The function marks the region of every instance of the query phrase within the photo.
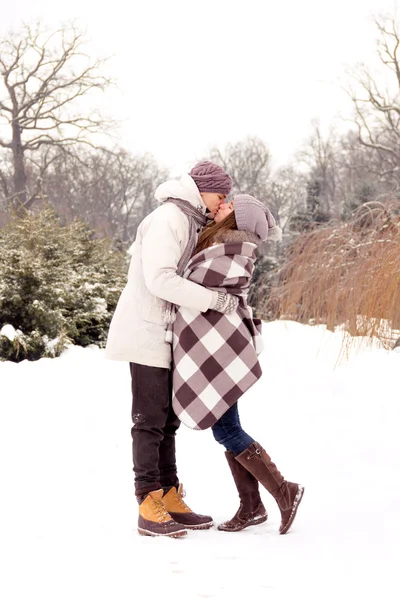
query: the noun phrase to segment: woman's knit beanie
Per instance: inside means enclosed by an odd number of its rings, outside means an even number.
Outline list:
[[[244,194],[240,194],[233,197],[233,206],[238,230],[250,231],[256,234],[260,239],[260,241],[266,241],[268,239],[276,241],[280,240],[282,236],[282,231],[276,224],[276,222],[272,214],[264,204],[252,196]]]

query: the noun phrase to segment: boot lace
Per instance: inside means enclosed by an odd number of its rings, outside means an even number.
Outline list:
[[[183,498],[184,498],[186,494],[184,490],[182,490],[181,493],[178,491],[177,492],[177,502],[180,508],[186,512],[190,513],[192,512],[191,510],[184,501]]]
[[[154,508],[158,518],[159,522],[164,523],[170,520],[171,520],[171,518],[162,501],[163,500],[153,500],[154,504]]]

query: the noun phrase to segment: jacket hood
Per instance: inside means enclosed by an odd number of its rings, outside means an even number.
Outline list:
[[[174,198],[187,201],[205,215],[206,207],[203,201],[198,188],[192,177],[188,174],[184,174],[179,180],[172,180],[164,182],[157,187],[155,194],[155,198],[159,203],[163,203],[169,198]]]

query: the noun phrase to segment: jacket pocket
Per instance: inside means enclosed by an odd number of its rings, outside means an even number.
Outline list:
[[[141,315],[144,320],[151,323],[157,324],[164,325],[164,323],[162,314],[163,310],[163,304],[159,303],[154,303],[142,306]]]

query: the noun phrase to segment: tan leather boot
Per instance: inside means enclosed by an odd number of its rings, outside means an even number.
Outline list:
[[[218,526],[218,530],[229,532],[238,532],[249,526],[260,524],[266,521],[268,517],[267,512],[261,500],[257,479],[245,468],[236,460],[232,452],[226,451],[225,455],[233,477],[240,499],[240,506],[234,517]]]
[[[256,442],[249,446],[246,450],[237,456],[236,460],[244,467],[270,492],[277,502],[281,515],[281,525],[279,530],[280,534],[286,534],[293,522],[304,493],[304,487],[296,483],[286,481],[261,445]]]
[[[187,534],[186,528],[182,525],[175,522],[164,506],[162,498],[165,490],[162,489],[148,493],[139,506],[138,532],[142,535],[155,536],[181,537]]]
[[[182,483],[181,485],[180,483],[178,489],[174,486],[166,490],[163,499],[164,506],[173,519],[178,523],[182,524],[188,529],[210,529],[213,525],[213,520],[211,516],[206,516],[195,513],[187,506],[183,499],[184,495]]]

